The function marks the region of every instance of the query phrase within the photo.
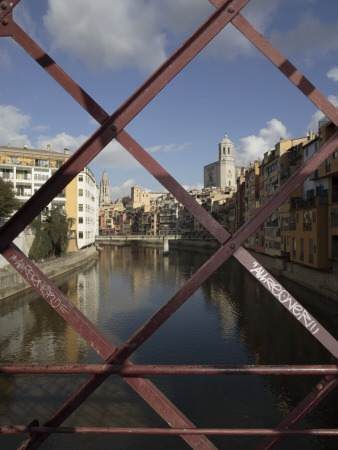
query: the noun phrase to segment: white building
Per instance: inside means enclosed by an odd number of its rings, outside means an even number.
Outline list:
[[[219,144],[219,152],[218,161],[204,166],[204,187],[216,187],[222,189],[230,188],[233,192],[237,190],[237,179],[240,174],[241,168],[235,166],[235,151],[233,142],[229,139],[226,133],[224,139]]]
[[[46,150],[11,147],[0,147],[0,177],[12,182],[16,196],[23,204],[48,180],[69,157],[69,152],[65,149],[65,153],[54,152],[48,145]],[[65,193],[59,193],[48,207],[49,209],[54,206],[57,206],[64,210],[66,199]]]
[[[31,149],[24,146],[23,148],[7,146],[0,146],[0,177],[11,182],[16,198],[23,204],[48,180],[69,157],[69,152],[65,149],[64,153],[52,151],[49,144],[46,149]],[[15,244],[27,255],[34,238],[31,228],[27,227],[14,241]],[[66,200],[65,192],[60,192],[48,206],[48,210],[54,207],[58,207],[63,211],[65,210]],[[4,266],[8,262],[0,255],[0,267]]]

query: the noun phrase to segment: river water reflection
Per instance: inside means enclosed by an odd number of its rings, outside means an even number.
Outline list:
[[[330,354],[247,272],[233,259],[220,268],[130,359],[136,364],[207,364],[226,365],[249,364],[331,364]],[[99,260],[90,263],[86,268],[65,277],[57,283],[66,296],[118,347],[145,322],[208,258],[207,253],[171,250],[169,257],[163,257],[160,249],[107,246],[100,252]],[[244,376],[159,376],[150,378],[197,426],[208,428],[272,428],[308,394],[319,379],[318,377]],[[0,303],[0,357],[2,363],[101,363],[101,359],[35,292],[19,297],[13,297]],[[41,424],[89,377],[83,376],[62,376],[0,375],[0,425],[27,424],[36,417]],[[112,376],[63,424],[69,426],[164,427],[164,422],[118,376]],[[113,436],[71,436],[53,435],[41,447],[47,449],[109,449],[184,449],[189,447],[179,437]],[[300,426],[311,428],[338,428],[338,396],[336,391],[315,409]],[[338,447],[337,438],[286,438],[277,448],[284,449],[333,449]],[[212,442],[220,449],[250,449],[260,442],[262,438],[224,437],[211,437]],[[315,311],[316,318],[337,338],[336,326],[337,316],[332,313],[325,318]],[[15,449],[24,437],[0,435],[0,448]],[[312,312],[306,301],[315,296],[302,290],[297,299]]]

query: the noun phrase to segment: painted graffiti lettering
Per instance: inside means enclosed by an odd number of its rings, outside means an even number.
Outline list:
[[[312,334],[316,334],[319,330],[318,326],[314,319],[310,315],[277,281],[272,278],[266,270],[255,261],[253,264],[253,268],[249,270],[262,284],[267,286],[267,288],[277,300],[287,308],[298,320],[302,322],[305,326]]]
[[[40,278],[39,274],[34,271],[34,268],[23,259],[18,259],[17,255],[13,255],[13,256],[9,258],[16,270],[23,275],[26,280],[37,290],[41,293],[42,297],[55,309],[60,309],[64,313],[68,313],[68,308],[55,292],[53,290],[51,286],[45,281]]]

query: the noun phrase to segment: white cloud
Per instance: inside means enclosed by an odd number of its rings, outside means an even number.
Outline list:
[[[242,35],[232,24],[228,24],[208,46],[206,51],[208,55],[215,56],[224,60],[231,60],[240,55],[254,55],[258,52],[248,39]],[[255,0],[246,5],[241,12],[246,19],[256,28],[262,33],[264,33],[268,25],[269,25],[277,10],[278,4],[282,0],[276,0],[272,3],[271,0]]]
[[[176,143],[166,144],[162,144],[150,147],[146,149],[149,153],[162,152],[178,152],[183,150],[187,147],[191,146],[193,142],[188,142],[178,145]]]
[[[91,67],[116,69],[128,67],[137,67],[146,72],[152,71],[160,65],[167,57],[166,47],[168,43],[168,34],[172,38],[202,23],[213,11],[212,6],[205,0],[150,0],[117,0],[110,2],[103,0],[71,0],[49,0],[47,12],[44,17],[44,23],[52,38],[54,48],[62,49],[72,56],[82,59]]]
[[[133,169],[142,167],[136,160],[136,159],[127,152],[122,145],[117,142],[114,140],[106,146],[96,157],[93,162],[96,166],[100,166],[104,168],[125,169]]]
[[[313,56],[324,55],[331,51],[338,51],[338,23],[323,23],[318,19],[309,14],[304,17],[293,30],[286,32],[275,31],[271,36],[271,40],[281,51],[289,54],[292,53],[299,53],[309,58]]]
[[[183,185],[183,188],[187,191],[189,192],[190,191],[193,189],[202,190],[204,187],[205,186],[201,183],[198,182],[190,185]]]
[[[40,132],[50,129],[50,126],[44,125],[40,125],[33,127],[32,130],[38,132]]]
[[[312,115],[311,120],[307,126],[307,130],[313,130],[316,134],[318,130],[318,123],[324,116],[324,114],[319,110],[318,110]],[[329,97],[328,95],[328,99],[334,106],[338,107],[338,96],[332,95],[330,95]]]
[[[95,157],[91,164],[104,169],[131,169],[140,168],[141,166],[117,141],[113,140]],[[63,152],[66,147],[73,154],[88,138],[86,135],[72,136],[63,132],[54,136],[40,135],[37,141],[38,148],[45,148],[50,144],[52,151]]]
[[[111,198],[113,202],[119,198],[125,197],[130,195],[131,191],[131,187],[135,185],[135,180],[133,179],[127,179],[123,184],[119,186],[115,186],[111,187]]]
[[[338,67],[334,67],[330,69],[327,73],[327,77],[335,81],[338,81]]]
[[[164,33],[159,29],[157,22],[157,7],[152,7],[152,1],[138,0],[129,0],[109,2],[105,0],[98,0],[94,2],[90,0],[49,0],[49,8],[44,18],[44,22],[53,40],[54,48],[60,48],[68,52],[71,56],[80,58],[93,68],[105,68],[118,69],[122,67],[138,67],[142,70],[149,71],[161,64],[166,58],[165,48],[166,40]]]
[[[75,151],[84,143],[88,136],[82,135],[75,137],[67,134],[63,132],[53,136],[48,136],[42,135],[38,137],[38,148],[46,148],[47,144],[51,146],[52,151],[62,152],[66,149],[70,150],[71,154]]]
[[[240,145],[237,152],[236,164],[246,166],[258,158],[262,158],[265,152],[274,148],[275,144],[280,141],[280,137],[284,137],[286,139],[290,138],[290,134],[288,133],[284,124],[277,119],[274,118],[267,122],[267,127],[261,129],[257,135],[251,135],[240,139]]]
[[[12,64],[11,59],[8,53],[4,50],[0,49],[0,67],[3,69],[12,69]]]
[[[22,114],[18,108],[12,105],[0,105],[0,130],[1,144],[4,145],[11,144],[9,145],[20,147],[26,144],[26,145],[31,146],[28,136],[24,132],[28,129],[30,121],[30,116]]]

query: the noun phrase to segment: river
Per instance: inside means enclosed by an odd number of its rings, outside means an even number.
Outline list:
[[[304,327],[289,313],[235,260],[231,259],[225,264],[152,336],[132,356],[131,361],[138,364],[204,364],[227,365],[263,364],[331,364],[331,356]],[[204,252],[171,250],[168,257],[163,257],[161,249],[123,246],[104,246],[98,259],[85,267],[60,279],[56,284],[77,307],[118,347],[131,335],[166,301],[178,290],[210,256]],[[155,376],[149,377],[191,421],[202,428],[274,428],[312,389],[320,378],[312,376]],[[0,305],[0,354],[2,363],[102,363],[101,359],[57,314],[35,291],[3,300]],[[0,375],[0,425],[25,425],[37,418],[41,424],[89,377],[64,375]],[[112,376],[63,424],[69,426],[156,427],[166,426],[160,417],[118,376]],[[180,437],[69,435],[53,435],[42,445],[43,449],[150,449],[177,450],[189,448]],[[301,423],[301,427],[316,428],[338,428],[338,396],[336,390]],[[328,315],[318,304],[326,300],[302,289],[297,291],[297,299],[337,338],[337,308],[325,307],[332,312]],[[290,437],[278,445],[277,449],[338,449],[338,438]],[[260,442],[263,438],[240,437],[211,437],[211,441],[220,449],[252,449]],[[25,437],[0,435],[0,449],[15,449]]]

